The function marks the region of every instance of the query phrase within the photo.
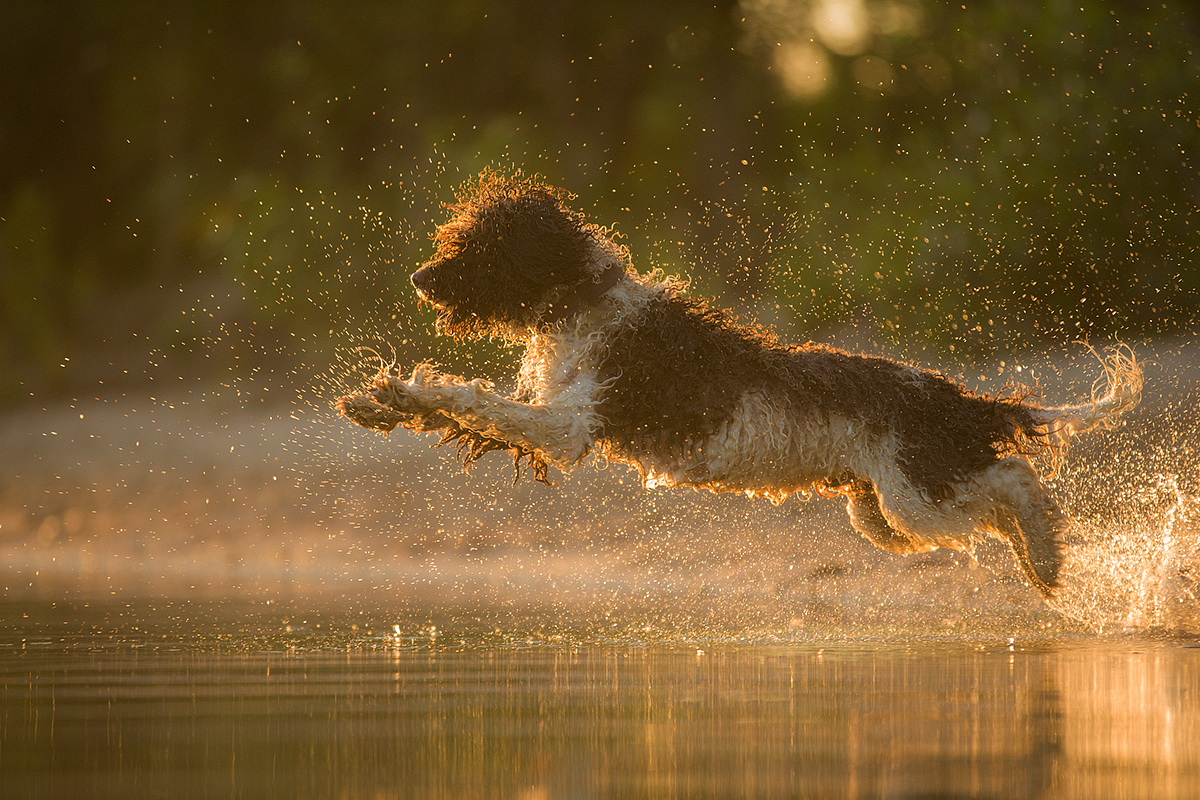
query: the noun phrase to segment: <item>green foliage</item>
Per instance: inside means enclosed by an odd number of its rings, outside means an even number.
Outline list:
[[[0,216],[6,223],[0,227],[0,252],[4,253],[5,268],[0,271],[0,319],[4,324],[0,345],[0,365],[11,364],[17,372],[42,376],[55,376],[62,354],[59,322],[70,305],[59,261],[55,252],[56,240],[50,205],[36,186],[28,185],[13,193]],[[18,383],[0,382],[0,401],[16,394]]]
[[[245,290],[252,322],[304,339],[308,359],[350,340],[399,346],[401,359],[450,354],[429,341],[428,315],[414,306],[406,275],[429,254],[428,237],[455,185],[485,166],[523,168],[577,192],[580,209],[622,232],[640,270],[657,265],[692,278],[697,291],[790,328],[793,340],[851,320],[870,320],[883,335],[980,356],[1053,338],[1171,333],[1193,325],[1199,304],[1196,221],[1200,19],[1187,3],[1136,7],[1098,2],[941,3],[930,0],[728,0],[717,4],[606,2],[262,2],[201,1],[151,6],[120,2],[8,4],[0,14],[0,365],[9,387],[49,385],[65,357],[104,339],[104,313],[114,297],[147,286],[186,286],[218,279]],[[147,312],[139,323],[151,338],[179,338],[181,306]]]

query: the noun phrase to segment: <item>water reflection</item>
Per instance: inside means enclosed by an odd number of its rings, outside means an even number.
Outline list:
[[[120,633],[75,619],[55,626],[52,616],[3,624],[0,648],[3,731],[0,735],[0,777],[7,797],[755,797],[1195,797],[1200,783],[1200,651],[1193,643],[1091,638],[1052,642],[815,643],[799,640],[765,646],[697,642],[648,644],[630,637],[599,645],[561,633],[556,645],[544,634],[458,635],[453,630],[353,623],[317,617],[287,622],[266,615],[221,627],[235,632],[221,638],[188,625],[144,624]]]

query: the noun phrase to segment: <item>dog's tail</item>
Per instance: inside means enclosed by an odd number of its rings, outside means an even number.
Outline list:
[[[1120,416],[1138,404],[1143,384],[1143,371],[1131,348],[1123,345],[1101,358],[1105,373],[1094,383],[1091,401],[1077,405],[1045,408],[1035,407],[1031,409],[1034,420],[1046,437],[1057,444],[1064,445],[1072,435],[1094,428],[1108,429],[1118,425]]]

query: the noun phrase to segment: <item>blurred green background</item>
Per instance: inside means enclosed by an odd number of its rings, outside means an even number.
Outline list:
[[[577,193],[575,206],[622,233],[640,271],[655,266],[692,278],[696,292],[782,328],[793,342],[848,324],[909,350],[929,347],[969,360],[1083,338],[1167,336],[1192,330],[1200,307],[1197,206],[1200,202],[1200,13],[1192,3],[1044,2],[939,3],[933,0],[517,1],[377,2],[104,2],[5,3],[0,9],[0,403],[146,379],[145,357],[169,359],[171,372],[200,378],[272,364],[321,370],[349,340],[385,344],[403,361],[431,352],[429,314],[415,308],[406,276],[430,251],[428,236],[457,185],[484,166],[526,170]]]

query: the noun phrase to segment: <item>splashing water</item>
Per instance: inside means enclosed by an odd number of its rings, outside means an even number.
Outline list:
[[[1075,520],[1067,538],[1068,544],[1060,594],[1053,604],[1061,613],[1103,631],[1122,629],[1192,634],[1200,632],[1200,497],[1182,491],[1177,475],[1159,475],[1153,484],[1137,493],[1116,516]]]

